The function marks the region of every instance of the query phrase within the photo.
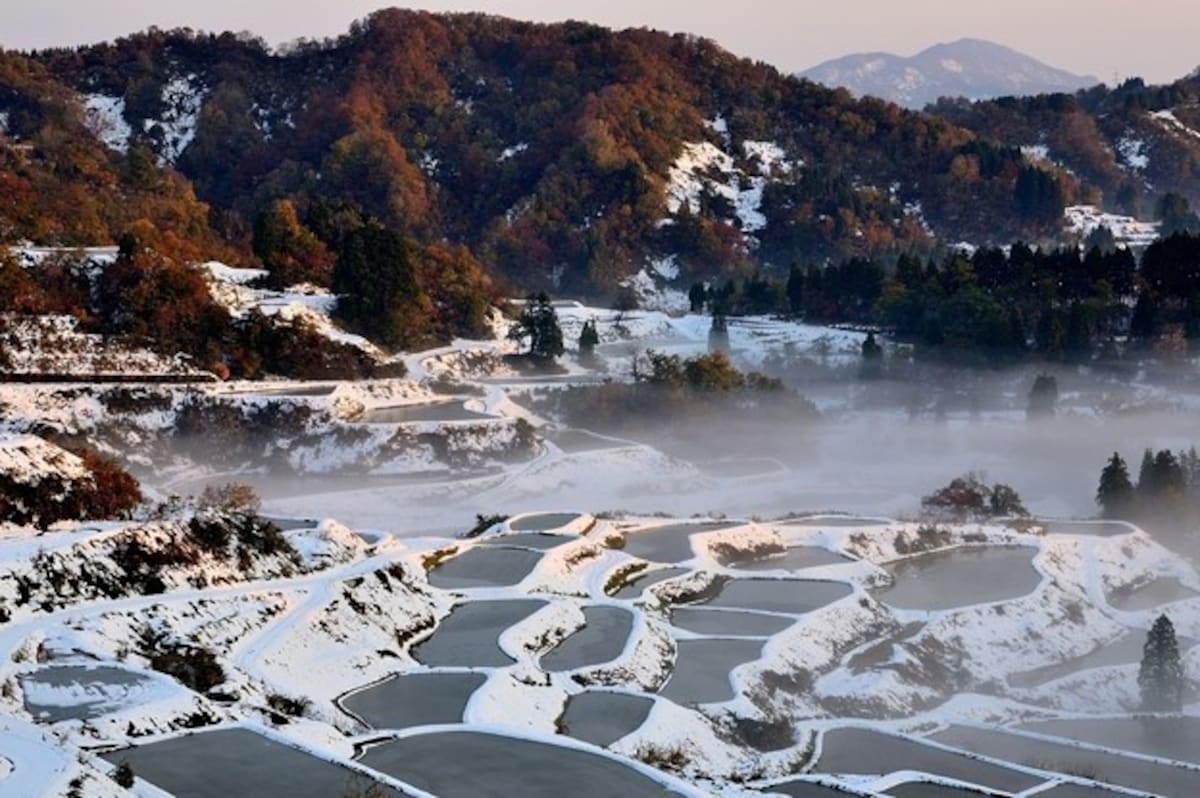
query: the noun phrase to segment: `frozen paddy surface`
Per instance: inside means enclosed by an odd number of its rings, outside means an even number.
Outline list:
[[[361,758],[363,764],[442,798],[511,798],[516,795],[534,798],[613,798],[661,798],[676,794],[658,782],[617,760],[571,748],[475,731],[456,730],[405,737],[369,748]]]
[[[134,703],[156,684],[156,680],[138,673],[115,667],[83,665],[60,665],[43,668],[20,677],[27,711],[43,722],[52,723],[72,719],[85,720],[100,717]]]
[[[567,702],[561,721],[563,732],[571,737],[603,747],[608,746],[640,728],[648,717],[655,703],[653,699],[648,697],[615,692],[593,691],[572,696]]]
[[[438,588],[450,590],[486,587],[508,587],[518,584],[528,576],[542,559],[542,553],[528,549],[492,546],[471,549],[440,564],[428,574],[429,583]]]
[[[372,790],[373,794],[390,798],[404,794],[348,768],[331,763],[246,729],[235,728],[204,732],[147,744],[106,754],[104,758],[115,764],[127,762],[137,776],[180,798],[228,798],[232,796],[287,796],[291,798],[327,798]]]
[[[1041,577],[1032,564],[1038,550],[1032,547],[1001,546],[965,548],[921,555],[886,566],[894,581],[892,585],[879,591],[876,597],[882,602],[897,609],[935,611],[954,609],[971,605],[1015,599],[1029,594],[1039,586]]]
[[[540,665],[547,672],[565,672],[608,662],[618,657],[623,651],[632,630],[633,616],[628,610],[619,607],[597,606],[584,608],[585,625],[570,635],[557,646],[541,658]]]
[[[1167,796],[1200,796],[1200,770],[1188,769],[1105,752],[1086,749],[1066,743],[1059,743],[1006,732],[951,725],[947,730],[932,735],[933,740],[970,752],[1043,769],[1074,773],[1084,773],[1099,781]]]
[[[487,681],[486,675],[481,673],[414,673],[395,676],[368,688],[348,695],[341,702],[345,708],[374,729],[404,729],[418,726],[460,723],[471,695]]]
[[[510,627],[547,605],[545,601],[528,599],[473,602],[459,605],[439,624],[432,637],[415,647],[414,656],[421,663],[431,667],[505,667],[515,661],[498,646],[499,636]]]

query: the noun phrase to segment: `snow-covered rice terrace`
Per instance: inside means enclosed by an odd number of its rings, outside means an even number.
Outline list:
[[[1187,562],[1132,525],[1061,520],[964,525],[907,519],[921,494],[972,468],[1015,485],[1036,516],[1088,517],[1098,468],[1132,423],[1156,445],[1186,445],[1196,401],[1186,384],[1163,389],[1154,374],[1061,376],[1060,415],[1048,424],[1025,420],[1028,374],[998,374],[935,386],[916,380],[857,381],[862,334],[766,318],[731,319],[730,350],[740,368],[765,368],[802,387],[821,415],[724,430],[712,425],[614,430],[568,425],[545,415],[545,398],[562,389],[625,380],[647,349],[686,356],[707,352],[710,318],[655,309],[622,313],[563,301],[557,308],[568,343],[593,319],[602,337],[595,362],[567,355],[558,374],[528,376],[509,367],[510,343],[471,341],[404,357],[405,378],[356,382],[144,384],[11,384],[2,386],[3,433],[79,435],[125,455],[155,501],[235,480],[256,485],[291,554],[189,549],[186,509],[121,524],[60,524],[43,533],[0,527],[0,796],[125,796],[110,776],[132,769],[138,796],[756,796],[1187,796],[1200,794],[1195,694],[1182,717],[1139,717],[1136,675],[1146,629],[1165,610],[1177,625],[1189,680],[1200,679],[1200,577]],[[213,292],[235,310],[302,316],[334,339],[363,346],[329,321],[330,298],[312,290],[273,292],[248,287],[252,275],[212,264]],[[66,360],[169,372],[166,363],[116,352],[64,324],[27,334],[70,338],[76,355]],[[152,591],[121,581],[133,540],[155,568]],[[677,303],[660,286],[667,263],[637,281],[646,305]],[[507,514],[467,538],[477,515]]]
[[[11,583],[49,556],[76,582],[111,559],[113,528],[64,530],[35,542],[10,536],[0,546],[8,577],[0,585],[9,619],[0,629],[4,708],[0,738],[4,795],[121,794],[98,775],[123,762],[138,776],[139,794],[158,795],[385,795],[837,795],[1190,795],[1200,788],[1200,761],[1193,734],[1163,753],[1156,736],[1181,720],[1126,720],[1136,703],[1135,656],[1091,666],[1086,659],[1147,628],[1159,607],[1123,611],[1114,600],[1169,574],[1180,586],[1170,609],[1185,640],[1200,640],[1200,578],[1135,527],[1111,535],[1099,524],[1051,534],[1036,524],[927,527],[882,519],[815,517],[764,522],[552,514],[514,517],[472,539],[363,536],[331,520],[285,533],[302,557],[293,568],[241,578],[204,562],[164,572],[166,593],[144,597],[55,599],[49,584],[18,600]],[[202,695],[155,671],[144,649],[147,630],[215,653],[225,680]],[[1184,659],[1192,679],[1200,674],[1200,648],[1188,648]],[[926,580],[925,603],[901,592],[913,580]],[[981,571],[980,557],[1000,557]]]

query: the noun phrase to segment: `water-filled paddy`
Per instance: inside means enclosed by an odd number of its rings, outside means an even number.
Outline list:
[[[1125,611],[1139,611],[1153,609],[1166,604],[1197,597],[1197,593],[1181,584],[1178,579],[1163,577],[1154,580],[1131,591],[1110,595],[1107,599],[1112,606]]]
[[[1134,530],[1127,525],[1117,522],[1056,521],[1044,520],[1039,520],[1035,522],[1042,526],[1046,534],[1077,535],[1101,537],[1112,537],[1129,534]]]
[[[632,630],[633,614],[620,607],[597,606],[584,608],[585,626],[571,634],[557,646],[542,657],[540,663],[542,669],[548,672],[563,672],[605,663],[617,658],[623,651]]]
[[[877,598],[887,605],[901,609],[936,611],[1020,598],[1034,591],[1042,579],[1032,564],[1038,550],[1031,547],[992,547],[966,548],[922,555],[897,562],[887,567],[894,580],[892,585],[879,591]]]
[[[487,538],[481,541],[482,545],[532,549],[540,551],[547,551],[577,539],[575,536],[546,534],[542,533],[519,533],[513,534],[500,535]]]
[[[568,699],[561,722],[565,734],[599,746],[607,746],[635,731],[643,725],[654,705],[654,700],[648,697],[621,693],[597,691],[579,694]]]
[[[1023,725],[1022,729],[1040,734],[1068,738],[1095,745],[1200,765],[1200,717],[1144,717],[1135,718],[1051,720]]]
[[[568,454],[607,450],[621,448],[632,445],[625,442],[608,438],[582,430],[568,429],[549,434],[548,439]]]
[[[843,790],[808,781],[793,781],[771,786],[761,791],[768,793],[785,795],[794,798],[845,798],[849,795],[856,795],[860,793],[849,793]]]
[[[768,637],[783,631],[796,622],[794,618],[748,612],[681,607],[671,610],[670,620],[673,626],[695,634],[721,636]]]
[[[734,579],[723,585],[715,597],[704,602],[705,607],[750,610],[795,614],[807,613],[825,606],[852,594],[853,590],[850,585],[838,582],[809,580]]]
[[[946,751],[911,740],[864,729],[845,728],[826,732],[823,739],[821,756],[815,768],[817,772],[831,774],[882,774],[910,770],[976,784],[1011,793],[1021,792],[1041,783],[1042,779],[1013,769],[977,760],[964,755]]]
[[[854,561],[830,550],[815,546],[796,546],[787,548],[782,554],[746,561],[735,561],[728,563],[728,567],[743,571],[758,572],[785,571],[793,571],[816,567],[845,564]]]
[[[484,684],[487,677],[479,673],[417,673],[399,675],[348,696],[341,702],[344,707],[375,729],[402,729],[426,725],[458,723],[462,721],[465,707],[473,692]]]
[[[497,644],[502,633],[546,605],[545,601],[528,599],[507,600],[471,602],[457,606],[439,625],[432,637],[415,647],[413,654],[417,661],[431,667],[504,667],[515,662]]]
[[[494,419],[496,416],[469,410],[461,402],[440,402],[435,403],[375,408],[365,412],[359,420],[363,424],[395,424],[425,422],[446,422]]]
[[[660,692],[663,697],[684,705],[725,702],[735,697],[735,692],[732,686],[731,673],[737,667],[760,658],[764,642],[755,640],[705,639],[701,640],[684,640],[677,643],[678,651],[672,674]]]
[[[545,532],[562,528],[578,520],[581,516],[577,513],[544,513],[524,516],[515,520],[510,523],[510,528],[515,531],[526,532]]]
[[[912,781],[889,787],[886,794],[891,798],[982,798],[991,792],[969,789],[922,781]]]
[[[643,573],[622,587],[614,594],[615,598],[626,600],[636,599],[643,595],[646,589],[654,585],[689,573],[689,569],[681,568],[666,568]]]
[[[1185,796],[1200,795],[1200,770],[1192,770],[1081,748],[1068,744],[1060,744],[999,731],[952,726],[946,730],[932,735],[932,739],[974,753],[1050,770],[1072,773],[1088,773],[1091,778],[1111,784],[1129,787],[1167,796]]]
[[[239,795],[284,796],[291,798],[325,798],[349,794],[356,789],[362,794],[372,786],[376,794],[390,798],[404,794],[349,769],[336,765],[248,730],[235,728],[200,733],[139,746],[106,754],[104,758],[113,763],[128,762],[137,776],[180,798],[226,798]]]
[[[695,535],[733,528],[741,525],[736,523],[721,523],[717,524],[674,524],[626,533],[624,551],[634,557],[655,562],[668,563],[684,562],[692,559],[696,556],[692,546],[691,538]]]
[[[1067,783],[1062,783],[1042,792],[1037,793],[1037,798],[1110,798],[1127,798],[1128,793],[1109,790],[1096,786]]]
[[[1080,657],[1009,676],[1008,681],[1010,685],[1020,688],[1036,687],[1076,673],[1095,668],[1131,665],[1140,662],[1146,634],[1139,632],[1130,632]],[[1180,651],[1190,648],[1194,642],[1186,638],[1178,638]]]
[[[429,583],[438,588],[451,590],[484,587],[506,587],[518,584],[528,576],[541,560],[542,554],[528,549],[493,546],[471,549],[442,563],[428,574]]]
[[[364,764],[443,798],[511,798],[518,795],[533,798],[610,798],[616,794],[625,798],[662,798],[673,793],[649,777],[617,760],[566,747],[465,730],[434,733],[402,738],[368,749],[361,760]]]
[[[712,461],[698,464],[699,469],[708,476],[733,479],[785,472],[785,467],[777,460],[766,458],[742,458]]]
[[[820,516],[806,518],[790,519],[783,523],[788,526],[838,528],[871,527],[878,527],[887,526],[890,522],[876,518],[869,518],[846,516]]]

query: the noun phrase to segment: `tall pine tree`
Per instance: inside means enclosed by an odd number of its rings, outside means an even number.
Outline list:
[[[581,361],[588,361],[595,357],[595,348],[600,342],[597,326],[594,319],[585,322],[581,331],[578,341],[579,356]]]
[[[1131,508],[1134,495],[1134,488],[1125,462],[1118,453],[1114,453],[1102,472],[1095,502],[1101,506],[1104,516],[1108,518],[1118,518],[1128,513]]]
[[[1184,686],[1184,676],[1174,626],[1166,615],[1161,615],[1155,622],[1148,635],[1143,648],[1143,656],[1138,675],[1138,681],[1144,710],[1152,712],[1178,712],[1182,706]]]
[[[508,337],[513,340],[529,339],[529,355],[540,360],[553,360],[564,353],[563,334],[553,305],[548,295],[544,292],[529,298],[517,323],[510,329]]]

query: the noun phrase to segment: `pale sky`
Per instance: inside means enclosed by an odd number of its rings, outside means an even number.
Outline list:
[[[968,36],[989,39],[1014,47],[1055,66],[1095,76],[1106,82],[1139,74],[1152,82],[1166,82],[1190,73],[1200,62],[1200,1],[1188,0],[1013,0],[655,0],[438,0],[429,2],[414,1],[408,6],[443,11],[481,11],[523,19],[549,21],[571,18],[592,21],[612,27],[646,27],[694,33],[714,39],[737,54],[766,61],[786,71],[797,71],[847,53],[874,50],[910,55],[932,44]],[[0,46],[23,49],[101,41],[156,25],[163,28],[185,26],[205,30],[251,30],[274,45],[301,37],[319,38],[344,32],[351,21],[389,3],[379,0],[0,0]]]

